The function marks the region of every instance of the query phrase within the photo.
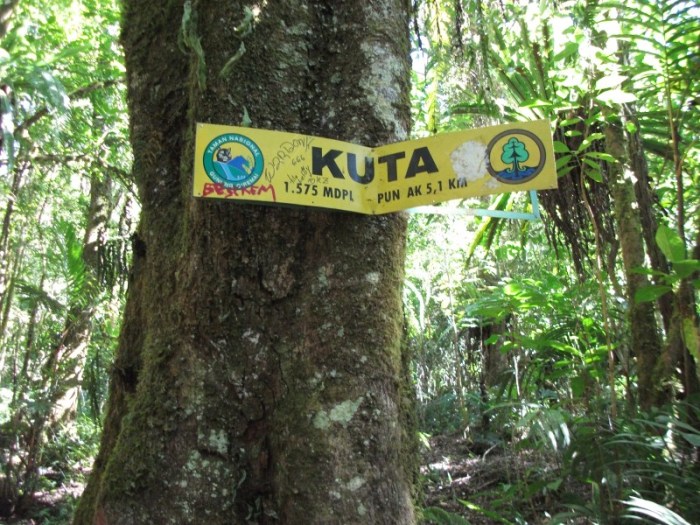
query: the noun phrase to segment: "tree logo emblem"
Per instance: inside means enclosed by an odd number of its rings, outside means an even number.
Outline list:
[[[534,178],[541,172],[545,164],[546,155],[544,144],[534,133],[524,130],[516,129],[500,133],[490,141],[487,147],[488,169],[489,173],[500,182],[507,184],[521,184]]]
[[[246,136],[235,133],[227,133],[217,137],[208,144],[203,155],[203,161],[205,172],[213,182],[221,184],[227,188],[244,188],[254,185],[260,178],[263,172],[264,160],[261,149],[255,142]]]

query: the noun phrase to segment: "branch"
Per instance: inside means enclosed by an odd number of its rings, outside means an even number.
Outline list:
[[[70,100],[74,100],[83,98],[95,91],[113,86],[121,82],[121,80],[108,80],[106,81],[99,81],[80,88],[67,95]],[[15,133],[16,136],[20,135],[23,131],[27,130],[38,121],[49,114],[50,110],[49,106],[43,106],[16,128]]]
[[[88,154],[61,155],[51,154],[46,154],[48,155],[35,156],[30,159],[34,163],[66,164],[69,162],[74,162],[81,161],[87,159],[92,160]]]
[[[0,7],[0,38],[3,38],[7,33],[9,25],[9,21],[15,9],[19,2],[19,0],[10,0],[9,2],[5,1]]]

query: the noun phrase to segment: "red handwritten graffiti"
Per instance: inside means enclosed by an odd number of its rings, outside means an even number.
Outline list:
[[[210,195],[215,194],[220,197],[227,198],[244,197],[258,197],[271,192],[272,201],[276,203],[276,195],[274,185],[255,185],[243,188],[230,188],[226,187],[222,184],[216,183],[205,183],[203,187],[202,196],[206,197]]]

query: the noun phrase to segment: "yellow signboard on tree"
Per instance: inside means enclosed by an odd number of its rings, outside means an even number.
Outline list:
[[[372,148],[335,140],[292,133],[209,124],[197,124],[193,195],[197,197],[328,208],[367,214],[382,214],[450,200],[497,193],[556,188],[557,180],[549,122],[543,120],[449,133]]]

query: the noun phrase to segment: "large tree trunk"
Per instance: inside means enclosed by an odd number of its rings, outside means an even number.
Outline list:
[[[406,2],[399,0],[341,2],[301,0],[258,2],[168,1],[125,1],[123,40],[126,54],[136,176],[143,203],[141,226],[134,243],[134,266],[100,454],[76,518],[78,524],[216,523],[414,523],[411,500],[412,436],[405,424],[411,412],[401,347],[401,303],[405,218],[401,215],[369,217],[344,213],[192,200],[191,193],[195,121],[239,124],[247,114],[255,127],[322,135],[373,145],[407,137],[409,69]],[[245,51],[222,76],[222,68],[240,51]],[[246,12],[255,18],[249,34],[245,26]]]

